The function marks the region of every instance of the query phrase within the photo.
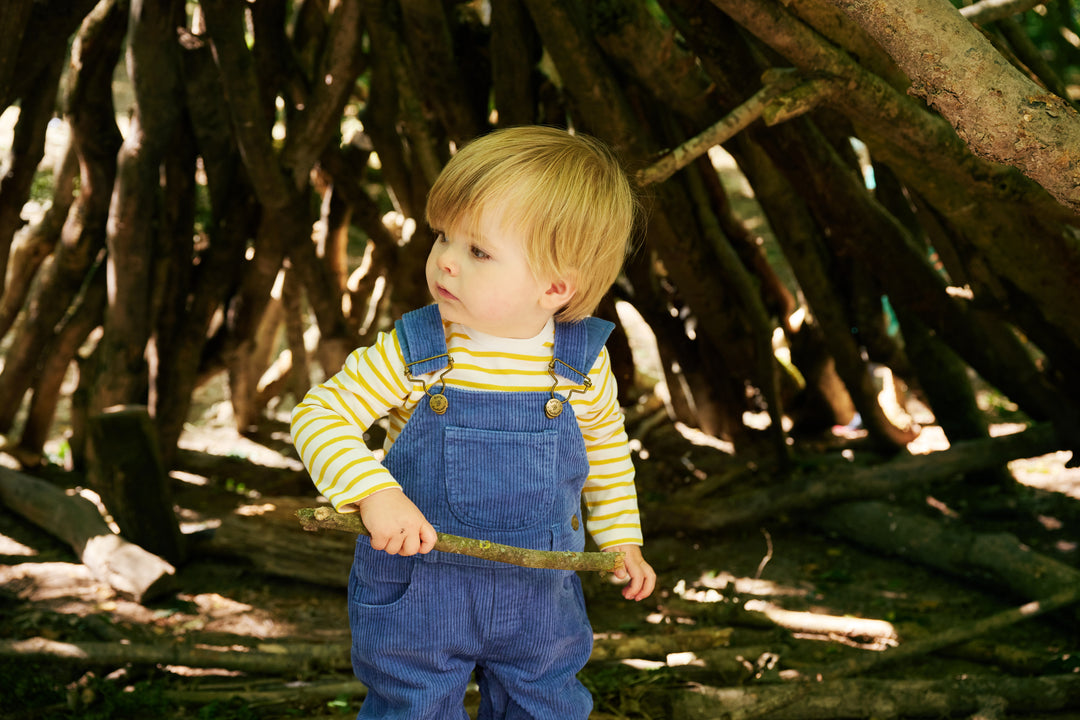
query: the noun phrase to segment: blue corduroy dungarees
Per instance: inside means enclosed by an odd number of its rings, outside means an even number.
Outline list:
[[[575,677],[591,655],[592,637],[579,579],[573,572],[519,567],[436,551],[406,558],[371,549],[368,537],[360,535],[349,581],[353,671],[370,688],[357,718],[466,719],[462,698],[473,670],[482,694],[479,720],[527,718],[587,719],[593,704],[590,694]],[[386,456],[384,464],[437,531],[541,550],[582,550],[585,544],[580,495],[589,469],[582,434],[569,403],[558,417],[550,419],[543,410],[551,392],[481,391],[449,387],[441,389],[448,402],[442,415],[421,401]],[[448,363],[444,331],[437,304],[406,314],[397,324],[399,343],[413,377],[444,369]],[[591,318],[581,323],[555,325],[555,367],[564,388],[578,387],[594,363],[613,325]]]

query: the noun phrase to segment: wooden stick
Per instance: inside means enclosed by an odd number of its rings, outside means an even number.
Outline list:
[[[531,568],[557,569],[581,571],[615,572],[623,567],[624,554],[620,552],[593,552],[547,551],[521,548],[443,533],[439,533],[434,550],[458,554]],[[328,507],[302,508],[295,512],[304,530],[313,531],[325,529],[370,535],[358,513],[339,513]]]

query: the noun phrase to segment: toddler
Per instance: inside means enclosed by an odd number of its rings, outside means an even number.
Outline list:
[[[583,550],[586,527],[601,550],[625,552],[623,596],[638,601],[652,594],[656,574],[644,559],[632,464],[605,341],[613,325],[589,316],[620,271],[636,215],[636,197],[612,153],[598,140],[551,128],[528,126],[495,131],[468,144],[451,159],[429,193],[426,216],[436,235],[425,269],[433,304],[406,314],[371,346],[353,351],[341,372],[310,390],[292,414],[293,441],[320,491],[341,512],[358,511],[371,536],[359,535],[348,585],[353,669],[369,689],[358,718],[467,718],[462,700],[473,672],[482,694],[478,718],[588,718],[593,699],[575,676],[591,655],[592,634],[578,577],[571,571],[526,568],[432,550],[438,531],[542,550]],[[384,415],[390,423],[382,462],[364,445],[364,431]]]

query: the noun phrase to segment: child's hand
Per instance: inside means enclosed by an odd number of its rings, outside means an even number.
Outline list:
[[[386,489],[370,495],[355,503],[359,510],[361,518],[371,537],[371,545],[374,549],[405,556],[428,553],[432,550],[437,539],[437,532],[413,502],[399,489]]]
[[[624,552],[624,567],[615,572],[615,577],[622,580],[629,578],[629,582],[622,589],[623,596],[627,599],[639,601],[649,596],[654,590],[656,579],[656,573],[643,557],[641,547],[637,545],[628,544],[604,548],[608,552]]]

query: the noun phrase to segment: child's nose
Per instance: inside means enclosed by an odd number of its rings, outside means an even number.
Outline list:
[[[453,250],[449,246],[442,249],[437,258],[437,265],[439,269],[449,274],[455,274],[458,267],[458,263],[454,256]]]

